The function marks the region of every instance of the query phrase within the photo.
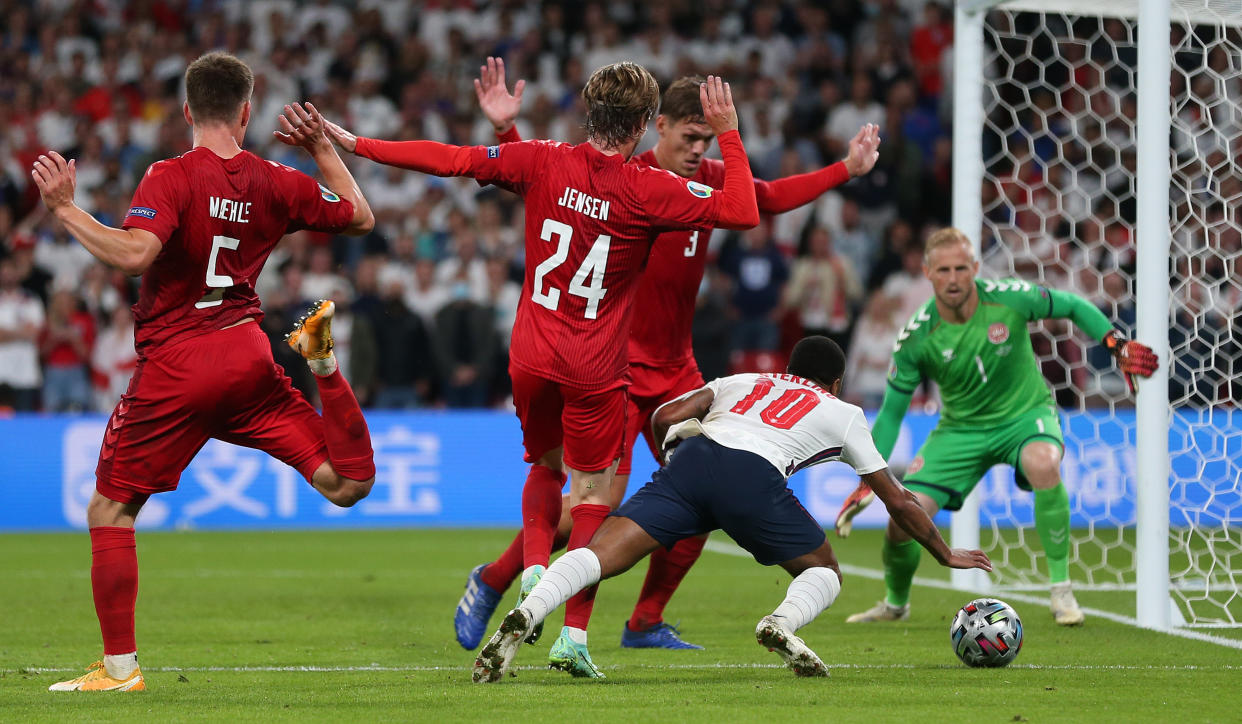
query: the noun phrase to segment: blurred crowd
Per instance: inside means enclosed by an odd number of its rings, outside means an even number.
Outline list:
[[[321,0],[0,1],[0,206],[0,407],[44,411],[110,410],[137,362],[132,345],[136,281],[100,265],[44,212],[28,173],[35,156],[50,148],[77,159],[77,203],[106,224],[119,225],[146,165],[189,150],[190,136],[181,112],[183,68],[204,51],[223,48],[246,60],[257,74],[247,149],[314,174],[308,155],[272,140],[279,111],[289,101],[309,99],[330,119],[363,136],[490,145],[495,136],[478,110],[471,83],[488,54],[505,57],[510,80],[528,80],[518,128],[523,137],[584,141],[580,89],[593,68],[619,60],[639,61],[664,83],[683,75],[710,72],[731,81],[754,174],[770,179],[815,169],[845,157],[847,140],[866,122],[882,128],[881,160],[870,174],[745,233],[714,232],[694,326],[696,356],[706,379],[737,369],[779,368],[791,343],[808,331],[828,334],[848,350],[847,397],[868,407],[879,403],[896,333],[932,290],[922,275],[922,239],[950,221],[952,13],[946,5],[918,0],[584,2]],[[375,408],[499,406],[509,399],[506,349],[521,290],[523,208],[516,196],[466,179],[441,179],[351,160],[378,222],[372,235],[355,239],[299,231],[282,240],[257,285],[274,351],[299,386],[314,398],[305,367],[279,340],[309,299],[335,298],[337,354],[363,405]],[[1121,68],[1094,78],[1114,107],[1098,108],[1095,94],[1036,93],[1012,124],[989,118],[984,276],[1022,276],[1080,292],[1125,327],[1133,323],[1133,132],[1109,121],[1133,117],[1126,59],[1109,56],[1109,29],[1099,26],[1059,51],[1086,61],[1065,66],[1078,85],[1080,68]],[[1237,225],[1218,201],[1200,225],[1182,229],[1192,244],[1204,227],[1216,228],[1214,254],[1177,262],[1204,288],[1175,289],[1192,335],[1181,343],[1189,351],[1205,328],[1235,341],[1242,283]],[[1062,404],[1077,405],[1108,389],[1111,361],[1064,327],[1047,323],[1037,338]],[[1187,372],[1174,383],[1214,402],[1236,359],[1227,356],[1220,383]],[[990,70],[1038,86],[1031,64],[996,62]],[[1002,51],[1008,37],[998,33],[988,43]],[[654,124],[639,152],[655,144]]]

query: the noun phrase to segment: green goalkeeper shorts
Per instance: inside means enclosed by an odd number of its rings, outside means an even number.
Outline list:
[[[1052,442],[1064,451],[1064,444],[1058,416],[1053,407],[1039,407],[998,426],[985,428],[937,426],[930,434],[907,469],[904,485],[911,490],[930,496],[942,509],[956,511],[988,469],[997,464],[1008,464],[1014,468],[1016,485],[1029,492],[1032,488],[1020,469],[1020,453],[1028,443],[1041,440]]]

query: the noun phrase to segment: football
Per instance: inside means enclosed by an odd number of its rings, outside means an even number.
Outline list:
[[[971,667],[1003,667],[1012,662],[1020,652],[1023,642],[1023,628],[1019,616],[1013,608],[1005,602],[991,598],[981,598],[969,602],[958,611],[951,625],[950,635],[954,652],[961,661]]]

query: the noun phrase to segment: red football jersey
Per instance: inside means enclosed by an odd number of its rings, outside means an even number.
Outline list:
[[[634,295],[654,237],[671,229],[710,229],[719,217],[720,199],[709,186],[692,182],[657,168],[627,162],[619,155],[606,156],[586,143],[577,146],[547,141],[526,141],[472,149],[472,175],[481,183],[495,183],[525,197],[525,280],[513,332],[510,354],[511,363],[547,379],[582,388],[604,387],[623,377],[627,366],[627,345]]]
[[[338,232],[349,226],[354,207],[301,172],[245,151],[227,160],[200,146],[180,156],[151,164],[136,190],[123,226],[151,231],[163,242],[163,248],[142,277],[139,299],[133,308],[135,320],[135,347],[141,352],[185,334],[221,329],[248,317],[263,317],[254,284],[270,253],[284,234],[302,229]]]
[[[704,272],[708,242],[712,229],[674,230],[661,234],[653,245],[647,266],[639,285],[634,307],[634,316],[629,343],[629,360],[653,366],[680,362],[693,358],[691,330],[698,291]],[[715,189],[723,187],[725,175],[723,161],[704,158],[692,180]],[[635,157],[636,163],[659,168],[654,149]]]

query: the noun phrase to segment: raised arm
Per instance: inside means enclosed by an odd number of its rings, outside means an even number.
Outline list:
[[[849,143],[849,153],[846,159],[816,171],[787,177],[771,181],[755,179],[758,208],[762,213],[782,213],[809,203],[827,191],[848,181],[871,171],[877,162],[880,139],[878,126],[866,123]]]
[[[356,136],[334,123],[325,120],[325,127],[328,137],[343,150],[385,164],[442,177],[472,175],[471,147],[458,146],[423,140],[393,142]]]
[[[506,135],[513,131],[515,122],[520,110],[523,92],[526,84],[524,80],[517,80],[512,95],[507,89],[503,59],[489,56],[485,65],[480,67],[480,77],[474,80],[474,86],[481,110],[492,125],[496,134],[504,140]]]
[[[900,485],[887,467],[861,476],[863,481],[884,503],[892,520],[933,555],[940,564],[952,568],[967,569],[976,568],[991,572],[992,566],[986,554],[979,550],[950,549],[933,522],[919,504],[914,494]]]
[[[738,131],[738,119],[729,84],[725,83],[717,76],[708,76],[707,81],[700,86],[700,98],[706,122],[716,134],[725,166],[725,175],[719,212],[715,225],[723,228],[741,230],[752,228],[759,224],[759,213],[756,200],[756,190],[748,159]]]
[[[341,159],[326,134],[325,127],[326,122],[314,106],[308,102],[304,107],[300,104],[285,105],[279,120],[280,130],[274,131],[275,137],[285,144],[304,148],[313,158],[323,175],[327,187],[340,197],[352,203],[354,213],[349,225],[342,233],[349,235],[361,235],[370,232],[374,226],[374,217],[368,203],[350,172]]]
[[[1114,328],[1112,323],[1096,306],[1077,294],[1058,290],[1046,289],[1047,299],[1047,310],[1045,314],[1036,303],[1034,311],[1035,318],[1067,318],[1088,335],[1106,346],[1115,359],[1131,392],[1135,391],[1134,375],[1149,377],[1158,368],[1158,359],[1150,347],[1136,341],[1126,339]]]
[[[162,249],[162,243],[156,235],[146,230],[117,228],[105,226],[73,202],[76,182],[76,161],[67,161],[57,152],[49,151],[47,155],[40,155],[32,170],[32,177],[46,206],[75,238],[94,256],[105,264],[134,276],[143,274]]]

